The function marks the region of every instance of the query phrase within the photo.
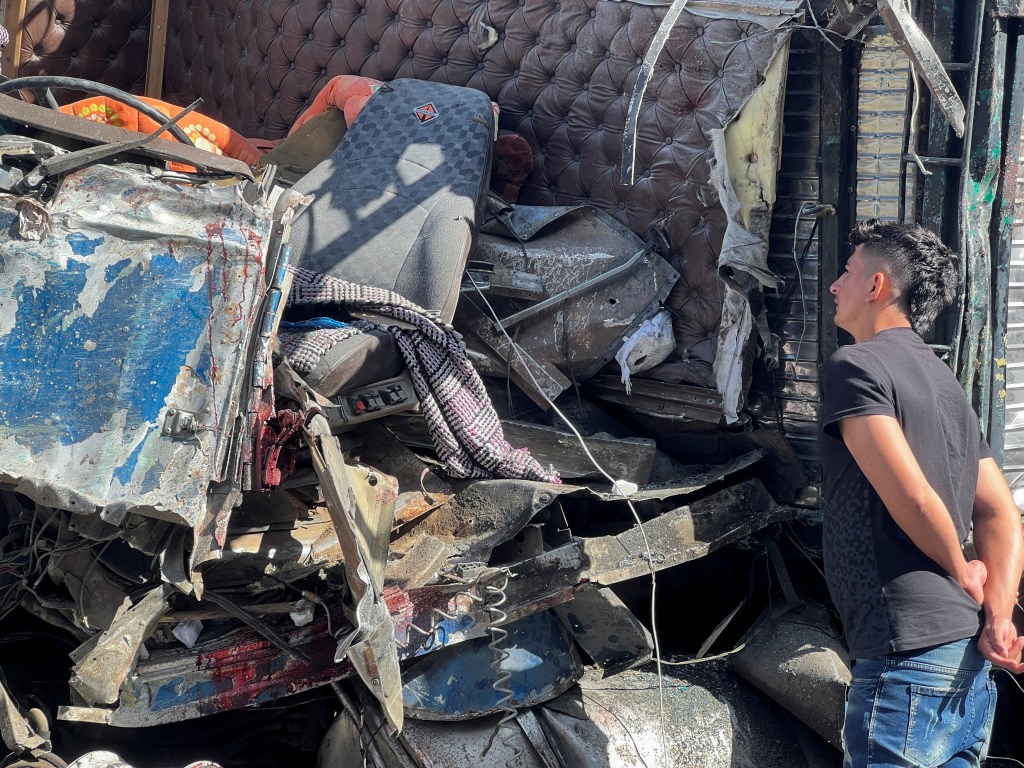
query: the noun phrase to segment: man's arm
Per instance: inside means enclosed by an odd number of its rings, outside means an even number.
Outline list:
[[[1024,671],[1021,659],[1024,638],[1019,637],[1012,620],[1018,588],[1024,566],[1024,542],[1022,538],[1021,517],[1011,493],[995,460],[989,457],[979,462],[979,474],[973,514],[975,547],[981,560],[986,564],[988,574],[984,589],[985,627],[978,646],[989,660],[1016,673]]]
[[[844,418],[839,422],[840,434],[853,457],[899,527],[921,551],[943,568],[979,605],[984,601],[985,565],[978,561],[968,562],[964,557],[960,539],[948,510],[923,473],[897,420],[889,415],[867,415]]]

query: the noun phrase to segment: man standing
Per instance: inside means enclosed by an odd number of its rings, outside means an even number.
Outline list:
[[[990,678],[991,662],[1019,673],[1024,639],[1018,635],[1011,618],[1024,561],[1020,513],[980,431],[978,420],[953,373],[919,337],[957,297],[960,283],[955,255],[936,235],[923,227],[874,221],[861,223],[849,237],[856,247],[843,273],[830,288],[836,302],[836,325],[851,333],[856,343],[839,349],[824,367],[821,455],[825,481],[824,550],[827,583],[844,625],[853,666],[843,736],[847,768],[978,766],[986,751],[995,707],[995,687]],[[967,561],[962,548],[972,524],[979,560]]]

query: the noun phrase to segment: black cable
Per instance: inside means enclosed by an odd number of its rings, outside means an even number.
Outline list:
[[[169,118],[156,108],[134,95],[96,81],[64,76],[28,76],[11,79],[0,84],[0,94],[7,94],[21,89],[33,90],[56,88],[91,92],[110,97],[127,104],[162,125]],[[167,129],[178,141],[189,146],[195,146],[179,126],[173,124]]]

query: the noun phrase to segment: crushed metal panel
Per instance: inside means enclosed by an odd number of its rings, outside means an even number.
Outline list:
[[[522,211],[515,209],[507,215],[510,230],[534,235],[527,244],[516,238],[482,235],[476,239],[471,259],[499,264],[508,269],[540,276],[546,289],[543,301],[537,304],[491,300],[503,318],[501,325],[529,355],[546,367],[553,367],[572,380],[586,380],[614,359],[615,352],[640,324],[655,314],[680,275],[667,262],[648,249],[640,239],[607,214],[589,207],[553,209],[525,207]],[[469,330],[482,321],[477,317],[468,317],[463,321],[457,316],[456,324]],[[467,293],[466,300],[477,303],[479,299]]]
[[[147,726],[193,718],[270,701],[350,676],[355,672],[349,659],[335,663],[336,640],[327,630],[327,613],[333,617],[333,631],[340,636],[346,631],[340,604],[332,602],[313,622],[302,627],[277,627],[288,644],[312,659],[308,664],[284,652],[251,628],[238,630],[199,644],[193,649],[177,648],[152,651],[122,686],[116,708],[68,707],[60,709],[59,719],[102,723],[122,727]],[[572,600],[582,585],[612,584],[697,559],[716,549],[741,540],[771,524],[797,518],[802,511],[776,505],[759,481],[749,480],[643,523],[655,559],[650,562],[637,527],[616,536],[580,539],[511,566],[515,575],[504,589],[507,600],[500,606],[510,622]],[[491,594],[486,568],[474,578],[404,591],[391,586],[380,594],[391,617],[376,625],[395,627],[388,640],[397,646],[397,658],[405,660],[485,635],[493,618],[487,607]],[[557,493],[562,486],[536,484]],[[382,677],[377,688],[388,687]]]
[[[965,108],[946,71],[940,58],[925,35],[920,29],[902,0],[893,3],[888,0],[879,0],[879,13],[894,38],[898,41],[921,75],[935,99],[938,106],[949,122],[957,136],[962,138],[964,134],[966,113]]]
[[[39,503],[79,512],[101,507],[104,518],[116,522],[129,511],[194,526],[207,511],[207,493],[212,480],[224,480],[224,467],[246,378],[245,355],[263,297],[264,248],[273,220],[266,206],[244,202],[239,186],[178,186],[120,167],[99,165],[68,175],[54,199],[44,207],[49,230],[40,242],[7,236],[0,244],[0,478]],[[5,231],[16,221],[25,200],[0,194],[0,220]]]
[[[581,589],[571,602],[554,606],[554,611],[573,635],[576,641],[597,667],[603,670],[606,677],[646,663],[652,659],[654,647],[652,635],[615,593],[609,588]]]
[[[169,598],[172,588],[168,585],[162,585],[153,589],[115,621],[110,628],[74,651],[71,655],[76,662],[71,681],[72,688],[89,704],[113,704],[118,700],[119,690],[137,662],[143,642],[150,634],[160,617],[170,608]]]
[[[502,427],[505,437],[514,445],[526,446],[534,457],[544,466],[552,465],[562,479],[603,476],[595,467],[594,460],[607,472],[615,478],[639,484],[647,483],[650,478],[656,451],[655,441],[638,437],[616,438],[593,435],[586,438],[586,451],[582,448],[579,439],[572,433],[551,427],[518,421],[502,420]]]

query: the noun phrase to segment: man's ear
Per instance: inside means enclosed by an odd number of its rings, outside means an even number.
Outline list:
[[[872,285],[868,300],[875,301],[883,297],[884,294],[889,292],[890,286],[887,275],[884,272],[878,271],[872,275]]]

